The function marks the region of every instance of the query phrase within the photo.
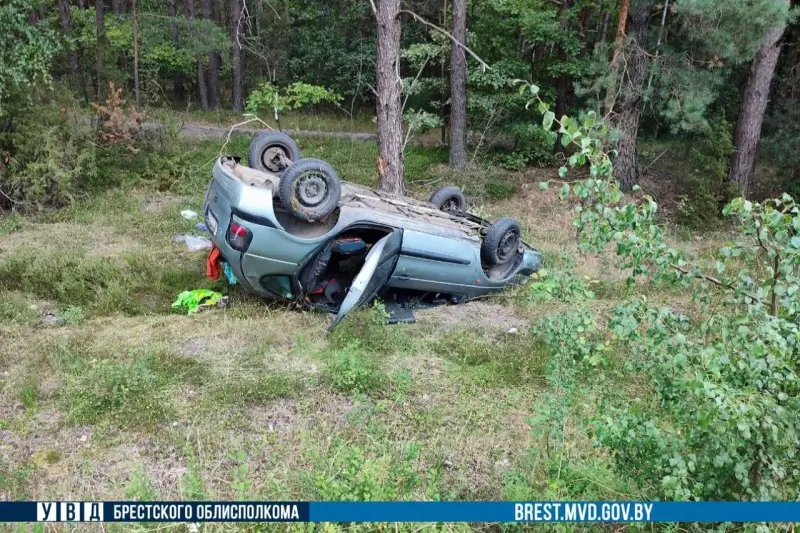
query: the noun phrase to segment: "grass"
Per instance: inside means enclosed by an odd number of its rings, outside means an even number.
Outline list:
[[[193,224],[180,216],[181,209],[199,209],[219,141],[179,140],[165,152],[109,153],[107,173],[118,170],[117,187],[93,189],[71,207],[30,218],[3,219],[0,282],[0,439],[12,443],[6,463],[0,463],[0,492],[12,499],[225,499],[461,499],[613,499],[637,493],[616,478],[609,462],[583,431],[576,417],[567,423],[568,443],[561,463],[550,453],[530,422],[550,388],[546,375],[550,354],[537,326],[547,315],[569,311],[573,304],[556,300],[534,302],[524,287],[487,301],[417,312],[418,324],[387,326],[380,322],[380,308],[360,310],[327,336],[328,315],[272,305],[204,276],[205,252],[190,253],[171,241],[172,235],[194,231]],[[526,239],[540,248],[550,268],[562,268],[561,251],[576,252],[570,210],[551,192],[539,193],[535,183],[556,171],[544,168],[516,174],[481,169],[450,177],[444,150],[415,147],[406,156],[409,194],[425,199],[435,187],[455,182],[465,188],[475,209],[491,217],[509,215],[521,219]],[[374,185],[376,148],[374,143],[327,137],[297,137],[304,155],[330,160],[345,179]],[[612,256],[576,255],[575,272],[587,278],[596,297],[586,305],[600,317],[617,301],[625,279]],[[191,316],[174,313],[169,305],[181,290],[210,287],[228,294],[231,307]],[[233,135],[226,152],[244,154],[249,138]],[[648,299],[669,300],[669,287],[648,288]],[[48,311],[64,318],[58,327],[43,321]],[[681,245],[700,246],[692,239]]]

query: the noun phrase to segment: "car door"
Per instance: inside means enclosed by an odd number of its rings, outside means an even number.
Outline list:
[[[402,229],[397,229],[374,244],[367,255],[363,266],[354,280],[335,318],[327,330],[333,330],[345,317],[349,312],[369,302],[388,281],[391,277],[397,263],[402,243]]]

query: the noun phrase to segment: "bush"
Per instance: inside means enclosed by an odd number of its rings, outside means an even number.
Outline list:
[[[97,174],[96,153],[92,132],[88,124],[72,110],[78,109],[79,105],[68,89],[60,88],[52,92],[40,87],[32,98],[32,103],[22,110],[17,110],[14,119],[7,122],[7,127],[0,135],[0,153],[5,153],[6,165],[0,164],[0,208],[16,208],[31,211],[46,206],[60,207],[71,203],[82,184],[95,179]]]
[[[535,123],[521,123],[512,125],[509,129],[509,133],[514,137],[515,143],[513,152],[500,155],[498,159],[500,165],[509,170],[520,170],[528,166],[533,165],[542,167],[554,164],[555,160],[554,153],[554,148],[556,140],[556,134]]]
[[[737,191],[726,182],[731,155],[734,149],[731,124],[722,119],[711,123],[706,135],[692,143],[690,157],[695,169],[694,173],[686,177],[688,194],[679,198],[678,221],[685,226],[702,229],[717,226],[721,218],[723,206],[734,197]]]
[[[335,352],[327,364],[327,378],[333,388],[345,394],[367,394],[379,392],[388,381],[386,374],[378,368],[375,362],[364,353],[357,341],[353,341]]]

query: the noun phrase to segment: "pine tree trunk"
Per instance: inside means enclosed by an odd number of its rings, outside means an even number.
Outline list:
[[[618,113],[613,123],[623,135],[617,145],[617,156],[614,160],[614,175],[623,191],[628,191],[640,180],[636,146],[640,118],[644,105],[643,91],[647,76],[648,57],[645,49],[649,18],[651,11],[649,1],[640,1],[630,13],[626,28],[628,35],[633,36],[633,41],[625,57],[625,68],[621,81],[620,98],[614,107]]]
[[[179,45],[179,35],[178,26],[176,21],[177,13],[176,0],[167,0],[167,4],[168,16],[172,19],[170,23],[170,33],[172,46],[177,49]],[[184,75],[180,72],[176,72],[173,81],[173,95],[176,100],[181,101],[185,100]]]
[[[140,90],[139,67],[139,50],[138,27],[138,14],[136,6],[136,0],[131,0],[132,18],[133,51],[134,55],[134,81],[135,103],[138,109],[140,106]]]
[[[120,15],[125,13],[126,9],[126,0],[112,0],[112,9],[115,15]]]
[[[467,149],[467,68],[466,52],[463,47],[453,42],[451,46],[451,83],[450,136],[449,162],[451,168],[458,170],[466,169],[468,160]],[[467,0],[454,0],[452,4],[452,35],[457,42],[466,45],[467,30],[466,11]]]
[[[106,97],[108,86],[108,78],[105,63],[107,52],[107,40],[105,27],[104,8],[104,0],[96,0],[96,32],[97,40],[96,51],[97,95],[98,101],[103,102]]]
[[[403,181],[404,168],[402,148],[403,142],[401,99],[400,56],[400,46],[401,28],[399,16],[400,0],[379,0],[376,17],[378,26],[377,61],[376,69],[377,83],[377,112],[379,155],[377,163],[379,178],[379,187],[381,191],[399,195],[404,192]]]
[[[560,119],[566,114],[571,82],[571,78],[565,74],[560,74],[556,80],[556,90],[555,113],[557,118]],[[562,33],[566,33],[569,28],[569,22],[568,11],[571,7],[572,0],[562,0],[559,15],[560,20],[559,23]],[[565,154],[565,148],[562,143],[561,138],[561,133],[557,133],[554,151],[558,154]],[[564,63],[566,59],[566,53],[562,45],[558,45],[557,55],[559,62]]]
[[[215,51],[208,55],[208,79],[207,90],[209,107],[214,110],[221,110],[221,96],[219,76],[219,71],[221,60],[219,53]],[[202,9],[203,17],[208,20],[213,20],[212,4],[214,0],[202,0]]]
[[[232,90],[232,105],[234,110],[238,112],[243,112],[244,106],[243,89],[244,85],[243,62],[243,53],[241,44],[242,36],[242,9],[241,0],[230,0],[230,24],[231,46]]]
[[[734,139],[735,150],[732,156],[731,167],[728,180],[737,184],[742,194],[746,197],[751,193],[752,186],[751,181],[755,167],[758,143],[771,85],[781,48],[780,42],[786,28],[786,22],[769,30],[751,65],[748,79],[742,99]],[[788,5],[790,0],[784,0]]]
[[[619,70],[619,58],[622,52],[625,40],[625,33],[630,5],[630,0],[621,0],[613,54],[610,66],[610,79],[605,101],[605,116],[609,116],[612,112],[617,93]]]
[[[196,82],[197,94],[201,104],[201,108],[207,111],[209,108],[208,97],[205,80],[205,75],[203,63],[201,55],[197,54],[195,58],[196,66]],[[195,0],[186,0],[186,5],[188,20],[193,22],[195,18]]]
[[[61,26],[65,34],[69,34],[72,29],[72,19],[68,0],[58,0],[58,5],[60,14]],[[68,58],[69,62],[69,67],[73,85],[77,86],[78,68],[78,62],[75,50],[70,50]]]

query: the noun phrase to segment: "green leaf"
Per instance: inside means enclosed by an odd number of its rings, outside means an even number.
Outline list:
[[[569,194],[570,190],[570,185],[567,183],[563,183],[559,193],[560,197],[564,198],[565,197]]]
[[[560,178],[562,179],[566,177],[568,172],[568,171],[567,167],[563,166],[561,168],[560,166],[558,173]]]
[[[532,83],[529,87],[529,89],[532,95],[534,95],[534,96],[538,94],[540,89],[539,88],[537,85],[533,84]]]
[[[555,114],[551,111],[547,111],[544,115],[542,125],[544,129],[549,130],[551,129],[555,118]]]
[[[538,185],[540,191],[546,191],[549,187],[549,182],[540,182]]]

